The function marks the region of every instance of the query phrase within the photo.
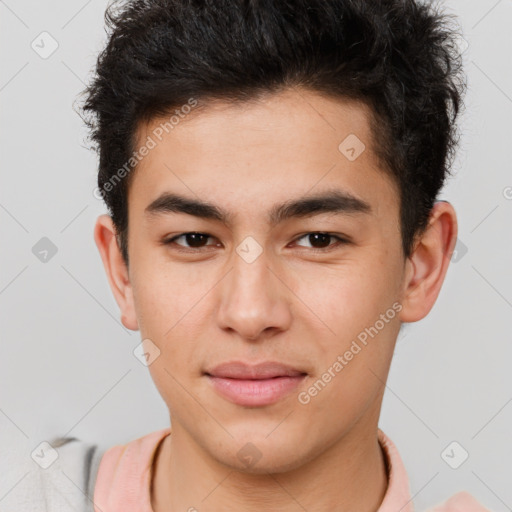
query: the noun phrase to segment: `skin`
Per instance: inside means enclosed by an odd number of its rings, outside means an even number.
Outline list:
[[[439,294],[456,241],[457,225],[455,210],[447,201],[434,204],[428,229],[418,241],[414,253],[405,261],[401,247],[398,190],[373,153],[367,106],[356,102],[330,98],[294,88],[245,104],[211,103],[184,118],[139,164],[129,191],[129,268],[124,264],[115,237],[115,230],[109,215],[99,216],[93,233],[125,326],[152,340],[162,353],[148,368],[172,418],[172,433],[160,445],[154,461],[151,496],[154,511],[258,511],[270,508],[281,511],[377,511],[388,486],[384,457],[377,438],[378,421],[389,368],[401,323],[418,321],[428,314]],[[213,390],[203,373],[211,365],[234,359],[256,362],[276,359],[308,373],[300,388],[276,403],[265,407],[243,407],[227,401]],[[371,204],[371,214],[324,214],[303,218],[293,218],[275,226],[268,225],[266,214],[274,204],[334,188],[349,192]],[[233,214],[231,226],[181,213],[147,216],[144,209],[165,190],[219,205]],[[372,326],[396,302],[402,308],[307,405],[299,402],[298,393],[311,387],[366,328]],[[211,236],[195,253],[183,253],[161,241],[191,230]],[[366,144],[366,150],[354,161],[349,161],[337,148],[351,132]],[[303,234],[327,232],[350,238],[350,243],[335,247],[336,239],[327,240],[323,254],[313,252],[313,241]],[[249,265],[235,250],[248,235],[255,239],[264,251]],[[256,464],[247,468],[236,453],[250,441],[262,455]],[[162,120],[154,120],[138,128],[139,141],[143,141]],[[187,241],[183,237],[177,241],[186,249]]]

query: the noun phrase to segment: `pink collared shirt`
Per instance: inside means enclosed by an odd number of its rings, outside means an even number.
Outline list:
[[[110,448],[104,453],[99,466],[93,497],[95,512],[153,512],[150,497],[151,471],[153,459],[160,442],[172,431],[169,426],[136,439],[124,445],[117,445]],[[377,512],[414,512],[409,486],[408,477],[401,457],[392,441],[379,428],[378,438],[386,456],[389,473],[388,487],[382,503]],[[467,492],[463,491],[453,496],[445,502],[429,510],[429,512],[489,512]]]

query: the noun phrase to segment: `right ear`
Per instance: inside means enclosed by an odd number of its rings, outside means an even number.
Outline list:
[[[130,283],[128,270],[121,253],[117,240],[115,227],[111,218],[107,213],[99,216],[96,222],[94,230],[94,239],[100,253],[101,257],[110,286],[116,301],[121,311],[121,320],[124,326],[129,329],[134,331],[139,329],[134,303],[131,283]]]

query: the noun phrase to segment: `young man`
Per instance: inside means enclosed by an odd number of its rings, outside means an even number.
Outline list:
[[[111,32],[83,107],[100,159],[97,195],[104,199],[111,214],[98,217],[94,235],[125,327],[140,331],[143,352],[153,380],[168,407],[172,426],[110,449],[103,455],[95,481],[94,500],[96,512],[259,511],[333,511],[384,512],[413,510],[406,472],[393,442],[377,427],[394,346],[403,322],[415,322],[427,316],[438,297],[457,237],[456,213],[450,203],[436,200],[447,176],[456,141],[455,123],[464,87],[455,35],[444,15],[414,0],[296,0],[292,1],[134,0],[110,8],[106,16]],[[464,491],[434,510],[486,510]]]

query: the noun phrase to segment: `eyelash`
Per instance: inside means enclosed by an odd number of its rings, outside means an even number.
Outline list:
[[[337,240],[336,244],[331,245],[326,248],[309,248],[305,247],[304,249],[308,249],[315,253],[326,253],[342,245],[347,245],[351,243],[349,240],[327,232],[318,231],[320,232],[309,232],[302,235],[294,240],[297,241],[310,235],[319,234],[328,236]],[[215,238],[206,233],[196,232],[184,232],[162,242],[163,245],[174,245],[176,250],[180,252],[191,253],[197,253],[203,250],[205,248],[187,248],[174,243],[176,240],[187,235],[193,234],[206,236],[210,238]]]

